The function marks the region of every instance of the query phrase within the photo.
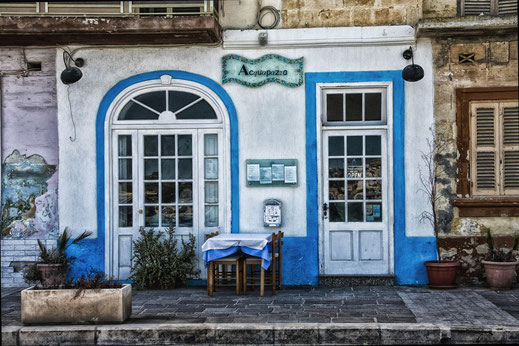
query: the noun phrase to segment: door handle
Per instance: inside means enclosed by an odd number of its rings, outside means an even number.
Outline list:
[[[327,203],[323,203],[323,219],[327,219],[328,218],[327,214],[328,210],[328,205]]]

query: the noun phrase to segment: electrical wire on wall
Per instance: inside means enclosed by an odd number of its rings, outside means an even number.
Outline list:
[[[71,142],[75,142],[76,140],[76,127],[73,115],[71,103],[70,98],[70,85],[66,85],[67,87],[67,97],[69,108],[69,112],[73,127],[73,137],[69,135],[69,139]]]
[[[278,10],[274,7],[272,6],[263,6],[265,7],[261,7],[258,11],[257,18],[257,24],[263,29],[272,29],[276,27],[279,23],[280,21],[280,14]],[[274,21],[269,25],[262,24],[263,19],[270,14],[274,17]]]

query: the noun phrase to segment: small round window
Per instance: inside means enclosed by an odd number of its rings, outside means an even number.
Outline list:
[[[198,95],[186,92],[167,90],[155,91],[139,95],[130,99],[124,106],[119,114],[118,120],[161,120],[161,118],[167,119],[186,120],[210,120],[217,119],[216,113],[208,102],[202,97]]]

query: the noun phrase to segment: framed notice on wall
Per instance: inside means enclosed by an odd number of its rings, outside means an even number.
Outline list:
[[[296,159],[273,159],[271,160],[266,159],[262,160],[246,160],[246,172],[247,186],[253,187],[258,186],[297,186],[298,182],[297,161]]]

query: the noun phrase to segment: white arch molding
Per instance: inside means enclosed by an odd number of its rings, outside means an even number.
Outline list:
[[[203,262],[200,249],[205,237],[204,233],[216,231],[228,234],[231,230],[231,199],[230,130],[230,123],[228,111],[223,102],[213,91],[204,85],[188,80],[174,78],[166,74],[159,78],[136,83],[126,88],[117,95],[108,108],[104,126],[105,190],[105,273],[119,280],[118,262],[121,258],[118,248],[121,244],[116,242],[126,238],[118,233],[118,228],[115,223],[116,217],[115,212],[117,208],[117,188],[115,181],[114,165],[117,142],[116,134],[135,133],[143,134],[164,133],[178,134],[187,133],[197,133],[198,143],[192,145],[198,148],[194,165],[193,178],[193,194],[193,202],[200,206],[204,205],[203,159],[199,159],[203,154],[203,138],[205,133],[218,133],[218,191],[219,220],[218,227],[205,227],[203,223],[195,223],[195,219],[203,220],[203,208],[194,208],[193,217],[193,228],[198,228],[194,232],[197,239],[197,252],[199,263],[199,268],[203,269]],[[218,119],[192,119],[176,120],[172,112],[165,112],[156,120],[118,120],[119,115],[125,104],[135,97],[149,92],[166,90],[187,92],[200,96],[212,107]],[[137,232],[143,217],[137,216],[142,205],[142,187],[138,186],[133,188],[133,234]],[[125,239],[125,246],[132,246],[130,239]],[[134,139],[133,149],[138,150],[136,143]],[[140,185],[144,185],[141,178],[137,178]],[[202,279],[205,275],[205,271],[201,269]],[[182,230],[178,229],[179,235],[183,235]],[[137,188],[139,192],[135,194]]]

